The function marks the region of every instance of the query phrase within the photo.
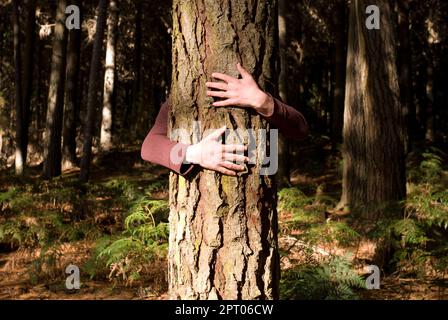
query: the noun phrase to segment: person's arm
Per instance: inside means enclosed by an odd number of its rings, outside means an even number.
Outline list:
[[[141,156],[143,160],[158,164],[166,167],[181,175],[186,175],[193,169],[194,165],[198,165],[203,168],[216,171],[228,175],[235,176],[237,171],[243,171],[246,167],[232,162],[244,163],[249,161],[248,157],[240,154],[235,154],[235,152],[242,152],[248,149],[243,145],[222,145],[222,136],[225,132],[225,127],[216,130],[196,144],[192,145],[185,144],[172,141],[168,138],[168,113],[170,106],[166,101],[162,106],[157,117],[154,125],[144,140],[141,150]],[[177,159],[172,159],[172,152],[179,152],[173,156]]]
[[[186,165],[183,163],[173,162],[171,158],[171,153],[174,147],[179,150],[178,159],[185,159],[186,155],[186,151],[189,145],[172,141],[168,137],[167,133],[168,125],[168,117],[169,105],[168,101],[162,105],[158,115],[152,128],[146,137],[141,148],[141,156],[143,160],[161,165],[166,167],[181,175],[185,175],[193,169],[193,164]]]
[[[208,91],[207,92],[208,96],[225,99],[213,103],[213,106],[218,107],[236,106],[253,109],[281,131],[285,136],[295,139],[302,139],[307,137],[308,133],[308,126],[306,120],[300,112],[261,90],[251,75],[239,64],[237,64],[238,70],[243,78],[239,79],[220,73],[213,73],[211,76],[225,82],[207,82]],[[212,90],[209,89],[216,89],[220,91]]]
[[[270,106],[265,110],[259,110],[258,113],[282,132],[286,137],[299,140],[306,138],[308,136],[309,130],[307,122],[304,116],[298,111],[296,109],[269,95],[268,102],[267,102]]]

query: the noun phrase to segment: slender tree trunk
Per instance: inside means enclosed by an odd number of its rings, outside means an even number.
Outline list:
[[[64,91],[64,79],[66,60],[66,35],[65,18],[66,0],[60,0],[57,2],[56,21],[54,36],[52,59],[47,110],[45,135],[44,140],[44,158],[43,173],[46,178],[51,178],[61,174],[61,144],[62,130]]]
[[[288,63],[288,51],[287,20],[287,0],[279,0],[278,31],[279,29],[279,44],[280,52],[279,50],[280,64],[279,87],[279,93],[280,97],[284,102],[288,102],[288,73],[287,69]],[[279,136],[279,146],[278,150],[279,164],[277,176],[277,183],[279,188],[290,186],[290,178],[289,155],[289,142],[281,133]]]
[[[351,5],[347,73],[346,95],[344,119],[344,141],[343,156],[344,160],[342,204],[350,207],[353,212],[363,213],[362,220],[369,223],[380,214],[384,214],[384,205],[393,204],[405,198],[405,176],[402,111],[400,107],[398,78],[396,68],[394,29],[391,16],[391,9],[387,0],[377,0],[369,2],[365,0],[354,0]],[[371,4],[375,4],[381,8],[381,17],[380,30],[368,30],[365,26],[365,7]]]
[[[36,131],[40,131],[45,124],[43,112],[43,107],[45,104],[45,96],[44,92],[43,67],[39,61],[42,61],[42,51],[44,50],[42,41],[38,41],[36,50],[37,50],[36,54],[38,63],[37,64],[37,93],[36,91],[37,100],[34,113],[35,119],[35,127]]]
[[[33,81],[35,40],[36,28],[35,14],[36,10],[36,0],[28,0],[26,8],[27,8],[26,32],[25,45],[23,90],[23,106],[22,113],[23,111],[22,142],[21,149],[24,165],[26,165],[29,129],[31,110],[30,111],[32,92],[33,92],[32,87]]]
[[[95,37],[93,46],[91,64],[89,78],[89,84],[87,106],[87,116],[84,131],[84,141],[81,160],[80,182],[85,182],[88,180],[90,171],[90,165],[92,150],[92,144],[95,118],[95,114],[97,99],[97,95],[100,72],[102,48],[106,23],[107,7],[107,0],[100,0],[98,7],[98,14]]]
[[[112,137],[111,133],[112,127],[112,121],[113,99],[115,88],[115,50],[117,37],[118,17],[118,12],[117,1],[111,0],[109,8],[109,16],[107,36],[106,62],[105,67],[106,68],[104,81],[102,117],[101,127],[100,142],[102,150],[109,151],[112,146]]]
[[[187,179],[172,173],[170,177],[170,195],[169,290],[172,299],[278,299],[279,271],[279,261],[277,239],[276,185],[271,176],[260,175],[262,170],[259,158],[256,165],[248,165],[248,172],[237,177],[224,176],[210,170],[200,170]],[[191,136],[193,132],[193,121],[200,121],[199,126],[202,132],[207,129],[217,129],[225,124],[229,129],[256,130],[269,128],[266,121],[253,112],[238,108],[210,108],[210,101],[207,97],[205,83],[215,71],[237,76],[236,64],[240,60],[265,91],[275,92],[276,73],[277,2],[265,0],[256,1],[204,0],[193,1],[175,0],[173,4],[173,74],[170,122],[169,128],[172,135],[175,129],[187,129],[190,135],[179,140],[185,142],[199,139]],[[254,141],[259,152],[264,145],[257,134]],[[243,141],[249,142],[243,134]]]
[[[333,96],[331,129],[332,145],[334,149],[342,140],[343,117],[344,113],[345,84],[346,76],[346,64],[347,58],[346,45],[347,41],[346,26],[346,0],[338,0],[336,7],[336,11],[334,15],[335,41],[335,56],[334,77],[335,81],[334,85]]]
[[[409,15],[409,0],[400,0],[397,2],[399,39],[400,44],[398,58],[400,90],[400,97],[406,126],[405,145],[407,151],[411,151],[412,142],[416,137],[417,128],[416,121],[416,110],[412,94],[413,90],[412,85],[412,69],[410,38],[410,34],[409,30],[410,26]]]
[[[427,108],[426,113],[425,140],[431,143],[435,142],[435,128],[434,123],[435,125],[434,106],[434,72],[435,74],[433,57],[430,57],[428,62],[427,69],[427,79],[426,88],[427,102],[426,106]]]
[[[426,88],[426,100],[427,102],[426,107],[425,140],[431,143],[435,142],[435,98],[434,81],[437,70],[435,49],[440,40],[437,29],[438,11],[440,9],[437,2],[433,3],[436,7],[429,8],[428,20],[426,22],[427,46],[428,44],[427,59],[427,66],[426,73],[427,77]]]
[[[79,89],[78,91],[80,65],[81,41],[81,29],[73,29],[69,31],[66,73],[66,84],[64,110],[63,144],[62,149],[62,167],[65,169],[74,168],[77,164],[76,149],[76,116],[79,108],[78,99]],[[71,3],[80,7],[80,1],[78,0]]]
[[[22,86],[22,74],[21,51],[20,26],[19,5],[18,0],[13,0],[13,36],[14,50],[15,82],[15,106],[16,116],[15,157],[15,171],[17,175],[22,175],[26,159],[22,148],[24,139],[23,134],[24,121],[23,116],[22,91],[21,84]]]
[[[131,110],[127,111],[126,118],[126,123],[130,120],[134,124],[138,117],[141,104],[141,83],[142,53],[142,0],[137,0],[135,3],[135,22],[134,51],[133,64],[134,78],[132,84],[132,101]]]

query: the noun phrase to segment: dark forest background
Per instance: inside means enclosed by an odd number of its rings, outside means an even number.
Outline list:
[[[0,298],[57,298],[72,294],[64,286],[66,265],[72,263],[81,266],[83,287],[73,298],[165,298],[167,289],[166,278],[168,170],[141,161],[140,146],[168,95],[171,83],[172,5],[170,1],[38,1],[1,1],[0,7]],[[406,0],[392,1],[401,105],[406,126],[405,141],[407,198],[402,202],[403,214],[398,218],[381,220],[368,241],[352,226],[347,208],[338,208],[342,187],[342,154],[344,111],[349,21],[349,4],[346,0],[279,1],[279,64],[283,68],[279,86],[280,97],[304,114],[310,126],[310,137],[305,141],[287,141],[279,185],[279,210],[282,275],[281,294],[284,299],[362,298],[377,299],[447,299],[448,207],[447,143],[448,139],[448,2],[441,0]],[[368,273],[366,266],[373,263],[370,246],[388,238],[390,251],[382,267],[382,290],[365,290],[364,280]],[[61,10],[71,4],[79,5],[82,15],[81,30],[66,30]],[[105,60],[115,54],[112,65]]]

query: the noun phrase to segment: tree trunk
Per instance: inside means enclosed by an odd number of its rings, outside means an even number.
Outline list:
[[[102,116],[100,140],[101,149],[108,152],[112,146],[112,137],[111,133],[112,127],[112,121],[113,99],[115,87],[115,51],[117,35],[118,19],[118,12],[117,1],[111,0],[109,8],[109,16],[107,36],[107,43],[105,71]]]
[[[346,75],[346,63],[347,59],[346,44],[347,40],[346,29],[346,0],[339,0],[336,5],[336,11],[334,15],[335,41],[334,79],[335,79],[333,94],[333,106],[331,114],[331,129],[332,145],[334,149],[342,140],[343,117],[344,113],[344,99]]]
[[[387,0],[368,1],[364,0],[354,0],[351,5],[350,15],[346,94],[343,132],[344,138],[343,157],[344,161],[343,176],[343,191],[341,203],[351,209],[353,213],[363,213],[362,219],[367,225],[386,212],[383,206],[396,203],[405,198],[405,174],[402,111],[400,107],[400,99],[396,64],[394,30],[391,15],[391,9]],[[374,4],[381,8],[381,17],[380,30],[368,30],[365,26],[365,9],[369,4]]]
[[[66,0],[60,0],[57,2],[56,17],[56,22],[54,34],[52,59],[51,64],[51,70],[48,100],[44,141],[44,158],[43,173],[46,178],[51,178],[61,174],[61,143],[62,131],[63,109],[64,78],[66,61],[66,35],[65,18]]]
[[[133,66],[134,78],[132,84],[132,103],[129,111],[129,107],[125,116],[125,123],[131,122],[134,123],[137,121],[141,104],[141,85],[142,53],[142,0],[137,0],[135,3],[135,22],[134,49]],[[137,128],[133,127],[132,134],[133,136]]]
[[[98,7],[98,14],[95,37],[94,41],[89,78],[88,98],[87,105],[87,116],[84,131],[84,141],[81,160],[80,182],[85,182],[88,180],[90,171],[90,165],[92,150],[92,145],[95,117],[96,104],[101,62],[102,48],[104,37],[104,32],[106,24],[107,6],[107,0],[100,0]]]
[[[24,121],[23,117],[22,88],[21,89],[22,81],[21,46],[20,31],[20,25],[19,4],[17,0],[13,0],[13,33],[14,55],[15,79],[15,99],[16,121],[16,134],[15,138],[16,142],[15,151],[15,171],[17,175],[23,175],[23,168],[25,164],[26,157],[22,149],[24,140],[23,133]]]
[[[278,299],[279,273],[279,260],[277,242],[278,225],[277,220],[275,183],[271,176],[261,175],[261,164],[258,160],[256,165],[248,165],[248,172],[237,177],[224,176],[210,170],[199,170],[187,179],[172,173],[170,177],[170,209],[169,272],[169,290],[171,299]],[[231,129],[253,129],[256,134],[259,129],[269,128],[267,122],[254,112],[236,108],[211,108],[206,93],[205,83],[215,71],[237,76],[236,64],[239,60],[254,77],[262,88],[270,92],[275,91],[276,75],[277,2],[266,0],[257,1],[203,0],[194,1],[174,0],[173,7],[173,71],[171,95],[170,131],[172,135],[175,129],[187,129],[190,136],[183,137],[184,142],[196,142],[200,137],[192,138],[193,121],[199,121],[200,130],[216,129],[225,125]],[[254,141],[259,151],[264,145],[257,134]],[[242,136],[243,141],[248,142],[247,137]]]
[[[284,102],[288,102],[288,73],[287,69],[288,63],[288,42],[287,31],[288,31],[286,23],[287,19],[287,5],[286,0],[279,0],[278,30],[279,32],[279,44],[280,52],[279,50],[280,64],[279,87],[279,93],[280,97]],[[277,183],[279,188],[290,186],[290,178],[289,155],[289,142],[281,133],[279,136],[279,146],[278,150],[279,164],[277,175]]]
[[[426,88],[426,100],[427,102],[426,107],[425,140],[431,143],[435,142],[435,99],[434,80],[436,77],[438,67],[436,59],[437,56],[436,51],[437,46],[441,39],[440,38],[437,22],[440,8],[438,1],[433,4],[434,7],[429,8],[428,17],[426,23],[427,28],[426,33],[428,49],[427,54],[427,68],[426,73],[427,77]]]
[[[404,120],[406,125],[405,146],[407,151],[411,150],[412,143],[415,139],[417,130],[416,119],[416,112],[415,105],[413,102],[412,73],[411,66],[412,62],[411,57],[410,34],[409,30],[410,26],[409,15],[409,0],[399,0],[397,3],[398,18],[399,50],[398,59],[400,90],[400,98],[404,115]]]
[[[27,150],[29,138],[28,139],[31,112],[30,108],[31,104],[33,78],[34,64],[34,51],[36,28],[35,14],[36,10],[36,0],[28,0],[27,5],[27,11],[25,47],[24,66],[23,101],[23,106],[22,113],[23,111],[22,142],[21,149],[24,165],[26,164],[27,154]]]
[[[66,85],[64,109],[63,145],[62,150],[62,165],[64,169],[74,168],[77,164],[76,149],[76,124],[77,112],[79,109],[79,104],[78,104],[80,59],[81,49],[81,29],[73,29],[69,31],[69,37],[67,57],[66,76]],[[80,7],[80,1],[78,0],[71,3]]]

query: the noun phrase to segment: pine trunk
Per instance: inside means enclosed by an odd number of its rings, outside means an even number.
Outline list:
[[[33,89],[32,87],[33,81],[35,40],[36,32],[36,23],[35,19],[36,7],[36,0],[28,0],[26,7],[27,9],[27,13],[25,43],[24,69],[23,90],[23,107],[22,111],[23,115],[22,137],[22,142],[21,149],[24,165],[26,164],[28,143],[29,139],[29,130],[31,110],[31,101]]]
[[[186,179],[175,174],[170,175],[169,291],[172,299],[278,299],[279,273],[279,261],[277,239],[276,187],[272,177],[260,175],[261,164],[248,165],[248,172],[237,177],[224,176],[208,170],[200,170]],[[277,6],[276,1],[262,0],[258,1],[202,0],[195,1],[173,0],[173,71],[171,96],[170,133],[175,129],[186,129],[190,135],[184,142],[195,142],[192,136],[193,121],[199,121],[201,131],[220,128],[224,125],[231,129],[265,129],[269,127],[267,122],[253,112],[235,108],[211,108],[206,93],[205,83],[215,71],[237,76],[236,64],[239,60],[254,77],[263,89],[273,93],[276,82],[276,64]],[[256,147],[260,148],[262,144],[257,135]]]
[[[336,9],[334,17],[335,39],[335,54],[334,79],[333,102],[331,114],[331,129],[332,145],[334,149],[342,140],[343,117],[344,113],[344,98],[346,75],[346,64],[347,58],[346,45],[347,41],[346,26],[346,0],[339,0],[336,5]]]
[[[64,109],[63,145],[62,150],[62,166],[66,169],[74,167],[77,165],[76,149],[76,123],[77,113],[79,109],[78,97],[79,91],[79,75],[80,65],[81,43],[81,30],[77,29],[73,29],[69,31],[69,37],[67,57],[66,76],[66,87]],[[71,2],[75,5],[80,6],[80,0]]]
[[[409,10],[409,0],[400,0],[397,2],[398,20],[398,31],[400,43],[398,59],[400,88],[400,95],[404,116],[404,120],[406,125],[405,146],[407,151],[411,150],[412,143],[415,139],[417,130],[416,119],[416,112],[415,105],[413,101],[412,68],[412,60],[411,53],[410,36],[409,27],[410,29]]]
[[[384,215],[389,204],[396,204],[405,197],[405,175],[402,110],[400,104],[400,96],[396,64],[396,45],[389,1],[385,0],[368,1],[364,0],[356,0],[351,3],[349,30],[349,36],[346,93],[343,134],[344,138],[343,155],[344,164],[343,169],[343,187],[342,204],[349,207],[353,213],[361,213],[360,221],[373,226],[372,220]],[[365,25],[365,9],[369,4],[374,4],[381,8],[380,30],[368,30]]]
[[[16,116],[15,155],[15,171],[17,175],[22,175],[25,160],[22,148],[24,139],[23,134],[24,119],[23,118],[22,92],[21,49],[20,26],[19,5],[18,0],[14,0],[13,3],[13,35],[15,78],[15,108]]]
[[[93,47],[89,78],[87,109],[86,121],[84,129],[84,141],[81,160],[80,182],[87,182],[90,172],[90,164],[92,152],[93,135],[95,119],[95,114],[100,73],[102,50],[107,14],[107,0],[100,0],[98,7],[98,15],[94,43]]]
[[[66,0],[60,0],[57,2],[56,21],[54,36],[49,89],[44,142],[44,158],[43,173],[46,178],[51,178],[61,174],[61,143],[62,131],[63,109],[64,79],[66,60],[66,35],[65,18]]]
[[[288,38],[287,34],[288,30],[286,22],[287,22],[287,5],[286,0],[279,0],[278,30],[279,32],[279,43],[280,53],[279,51],[280,63],[279,88],[279,93],[280,97],[284,102],[288,102],[288,69],[287,71],[288,63]],[[277,183],[279,188],[290,186],[290,178],[289,155],[289,142],[281,133],[279,136],[279,166],[277,176]]]
[[[107,42],[105,71],[102,115],[100,139],[101,149],[108,152],[112,146],[112,121],[113,99],[115,87],[115,53],[117,36],[118,18],[118,12],[117,1],[111,0],[109,6],[109,15],[107,37]]]

